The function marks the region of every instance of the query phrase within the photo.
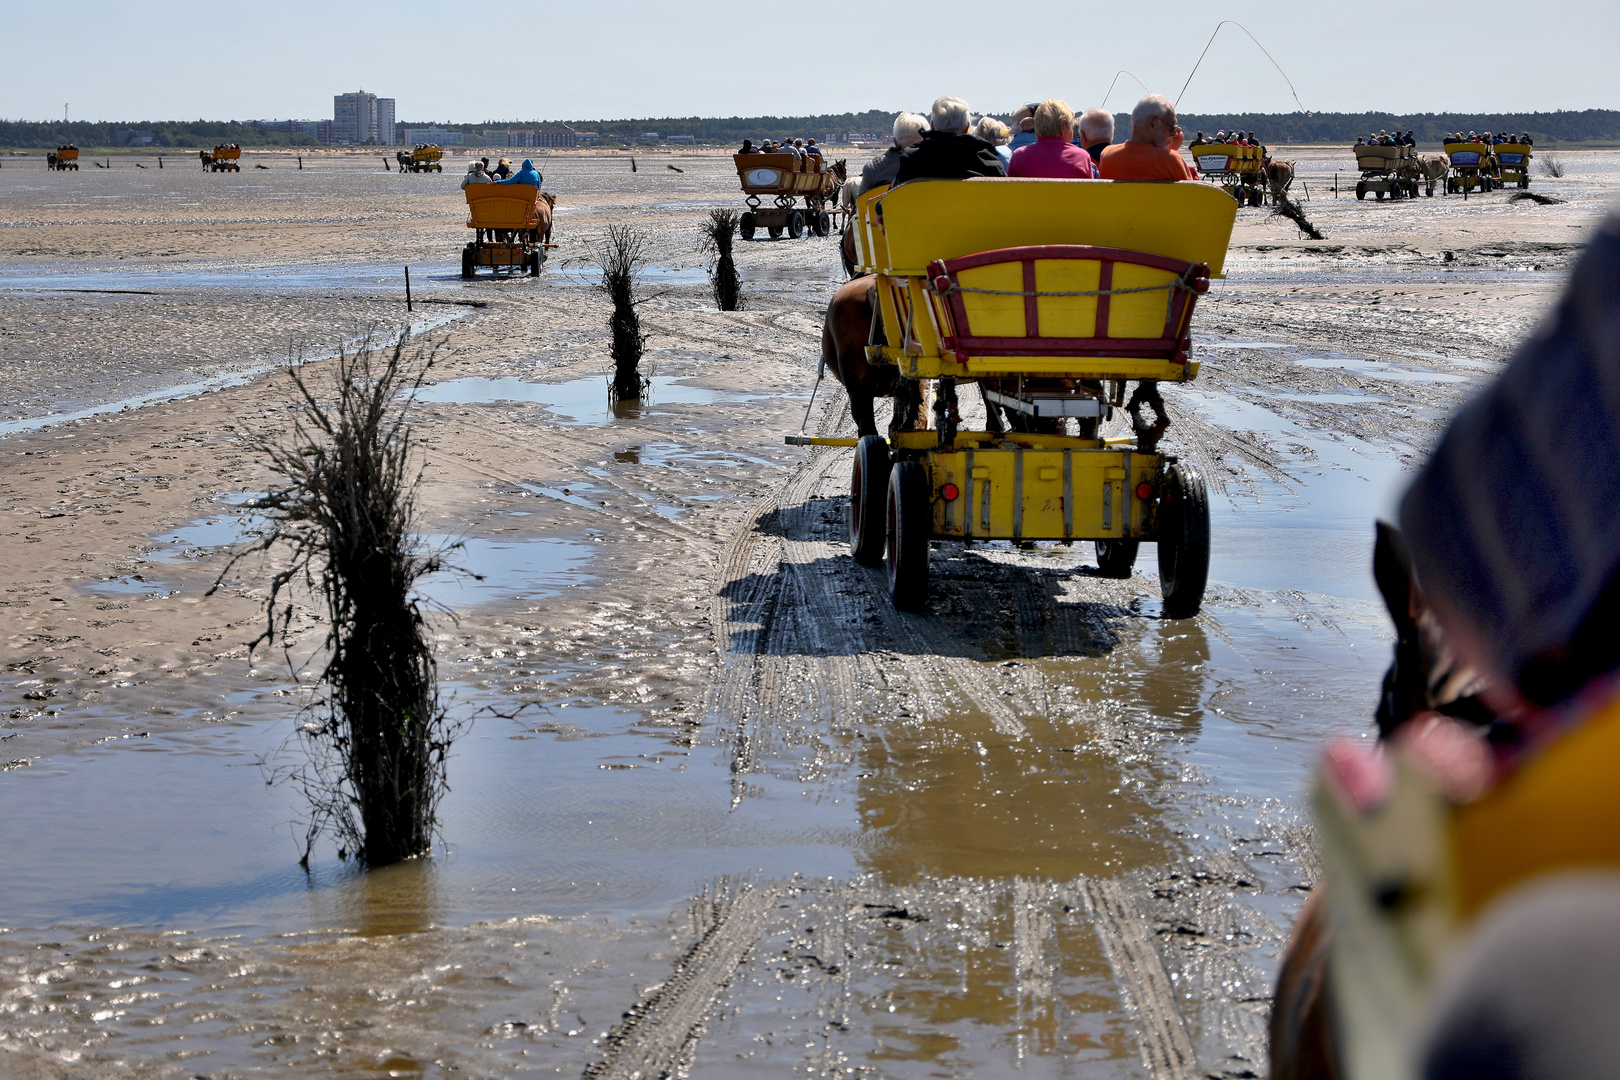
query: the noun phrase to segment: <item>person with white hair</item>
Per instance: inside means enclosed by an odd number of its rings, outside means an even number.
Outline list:
[[[863,194],[874,187],[893,183],[901,152],[920,141],[929,124],[927,118],[913,112],[902,112],[895,119],[892,129],[892,145],[865,165],[862,169],[857,194]]]
[[[474,161],[469,167],[466,175],[461,182],[460,186],[464,189],[470,185],[477,184],[488,184],[493,182],[491,178],[486,172],[482,161]]]
[[[1008,175],[1012,177],[1058,179],[1090,179],[1094,177],[1093,163],[1086,151],[1073,142],[1074,113],[1067,103],[1059,99],[1049,99],[1040,103],[1035,113],[1036,144],[1019,148],[1013,153]]]
[[[944,95],[935,101],[930,116],[930,128],[918,143],[902,152],[895,180],[896,185],[918,179],[964,179],[977,176],[996,177],[1005,176],[1005,168],[990,144],[970,133],[971,119],[967,103],[959,98]]]
[[[1012,137],[1012,132],[1008,125],[997,118],[990,116],[985,116],[980,119],[974,129],[974,134],[992,146],[1005,167],[1010,164],[1013,149],[1008,145]]]
[[[1105,108],[1095,107],[1085,111],[1079,118],[1076,140],[1095,163],[1099,162],[1103,151],[1112,143],[1115,132],[1115,117]]]
[[[1110,146],[1101,153],[1101,177],[1111,180],[1153,181],[1196,180],[1191,168],[1179,152],[1184,137],[1177,123],[1174,104],[1161,95],[1148,94],[1133,108],[1131,137],[1126,142]]]

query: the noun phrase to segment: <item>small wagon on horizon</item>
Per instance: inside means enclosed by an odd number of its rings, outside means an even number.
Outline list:
[[[1504,186],[1515,186],[1521,189],[1527,189],[1530,185],[1530,163],[1533,157],[1532,148],[1529,144],[1513,142],[1495,144],[1494,150],[1500,183]]]
[[[401,173],[442,172],[442,149],[434,144],[416,144],[408,154],[402,150],[395,153]]]
[[[80,151],[75,145],[71,145],[59,146],[54,153],[47,154],[47,168],[51,171],[79,171],[78,159]]]
[[[836,196],[845,179],[844,161],[827,163],[819,155],[807,155],[802,159],[794,153],[752,154],[733,155],[748,208],[741,216],[739,231],[744,240],[752,239],[758,229],[764,227],[772,239],[778,239],[785,231],[790,238],[798,239],[808,231],[817,236],[829,236],[833,230],[832,212],[836,204]],[[771,197],[772,206],[762,205],[761,197]],[[797,204],[802,197],[802,210]]]
[[[211,151],[198,151],[203,169],[217,172],[240,172],[240,160],[241,150],[239,146],[232,144],[230,145],[218,145]]]

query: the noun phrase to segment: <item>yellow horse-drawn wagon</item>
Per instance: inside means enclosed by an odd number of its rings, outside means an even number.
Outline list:
[[[402,150],[396,153],[401,173],[442,172],[442,148],[434,144],[416,144],[408,155]]]
[[[240,172],[240,162],[241,148],[236,145],[218,145],[211,151],[198,151],[203,169],[216,172]]]
[[[1200,177],[1218,184],[1242,205],[1260,206],[1265,198],[1264,147],[1210,143],[1189,147]]]
[[[1496,179],[1497,161],[1491,145],[1484,142],[1449,142],[1443,145],[1451,168],[1446,180],[1445,189],[1447,194],[1460,192],[1465,193],[1475,190],[1487,192],[1500,185]]]
[[[47,166],[49,171],[75,171],[79,170],[78,159],[80,151],[75,145],[59,146],[54,153],[47,154]]]
[[[1157,542],[1165,615],[1182,618],[1198,612],[1208,575],[1209,517],[1205,483],[1194,468],[1157,449],[1169,421],[1157,383],[1191,381],[1197,373],[1188,326],[1195,302],[1221,270],[1238,206],[1208,184],[1002,179],[914,182],[861,195],[855,208],[858,263],[875,276],[883,343],[867,348],[869,363],[894,365],[914,401],[928,383],[934,398],[932,427],[852,440],[789,437],[789,443],[855,445],[850,517],[853,552],[861,562],[886,564],[892,600],[903,609],[926,605],[931,540],[1096,541],[1099,566],[1107,576],[1129,577],[1141,541]],[[957,398],[960,384],[978,382],[995,429],[1002,411],[1016,430],[961,431]],[[1105,438],[1101,426],[1119,408],[1131,417],[1131,435]]]
[[[553,199],[531,184],[469,184],[464,190],[469,208],[467,227],[475,230],[475,238],[464,246],[462,254],[462,278],[473,278],[478,267],[489,267],[498,272],[526,271],[532,276],[538,276],[551,235]]]
[[[1499,143],[1493,147],[1497,162],[1498,178],[1502,186],[1515,186],[1526,190],[1530,185],[1530,163],[1533,157],[1531,145],[1523,143]]]
[[[1354,148],[1361,177],[1356,186],[1356,199],[1363,200],[1369,192],[1381,200],[1387,195],[1392,199],[1418,196],[1420,168],[1416,148],[1412,146],[1358,145]]]
[[[834,197],[843,180],[838,165],[827,163],[818,155],[800,156],[794,153],[750,154],[733,155],[748,208],[741,216],[740,231],[743,239],[752,239],[758,227],[767,229],[772,240],[779,238],[783,231],[796,240],[808,230],[816,236],[828,236],[832,230],[831,209],[835,203]],[[761,197],[772,197],[772,206],[762,206]],[[802,210],[797,204],[802,197],[804,204]]]

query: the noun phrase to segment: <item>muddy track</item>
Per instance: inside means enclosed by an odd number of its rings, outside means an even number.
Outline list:
[[[707,930],[677,964],[672,975],[631,1009],[603,1041],[605,1056],[584,1071],[584,1080],[658,1080],[680,1074],[685,1068],[708,1015],[770,923],[786,888],[783,884],[736,884],[720,881],[711,896],[700,898],[707,909]]]

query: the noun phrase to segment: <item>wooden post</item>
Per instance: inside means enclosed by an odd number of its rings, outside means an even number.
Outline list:
[[[409,313],[413,310],[412,303],[411,288],[408,264],[404,267],[405,277],[405,282],[407,298],[407,309]]]

